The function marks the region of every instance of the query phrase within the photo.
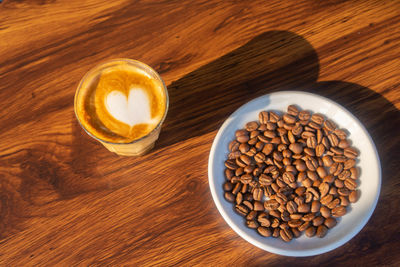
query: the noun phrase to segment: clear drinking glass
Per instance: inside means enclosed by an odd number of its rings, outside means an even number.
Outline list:
[[[155,143],[159,136],[161,126],[165,119],[168,110],[169,102],[167,87],[158,73],[146,64],[135,60],[127,59],[113,59],[100,64],[92,69],[87,73],[85,75],[80,82],[75,94],[74,107],[75,114],[81,126],[86,132],[90,136],[102,144],[110,151],[123,156],[138,156],[144,154],[153,148]],[[158,83],[163,89],[165,97],[165,108],[163,116],[154,129],[146,135],[129,143],[115,143],[103,140],[85,128],[80,119],[77,111],[78,101],[83,101],[84,90],[89,90],[89,84],[104,70],[118,66],[121,64],[128,64],[128,65],[143,71]]]

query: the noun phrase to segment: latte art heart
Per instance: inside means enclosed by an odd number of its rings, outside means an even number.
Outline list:
[[[150,103],[146,92],[140,88],[131,88],[129,91],[129,95],[127,96],[121,92],[116,90],[110,92],[105,99],[105,105],[107,109],[111,116],[120,121],[132,127],[132,126],[143,123],[153,123],[151,116]]]

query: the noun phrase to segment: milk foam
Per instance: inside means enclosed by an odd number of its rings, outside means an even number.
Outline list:
[[[108,112],[116,119],[122,122],[127,124],[132,127],[135,125],[143,123],[150,124],[157,123],[157,119],[152,119],[151,117],[150,102],[147,94],[142,88],[138,87],[132,87],[129,91],[129,95],[127,96],[121,92],[116,90],[112,91],[108,94],[104,100]]]

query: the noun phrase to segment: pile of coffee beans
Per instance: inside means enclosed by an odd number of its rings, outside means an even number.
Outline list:
[[[245,218],[247,227],[256,229],[260,235],[267,237],[279,237],[286,242],[300,236],[304,230],[307,237],[324,237],[329,229],[334,227],[338,223],[338,218],[346,214],[348,206],[358,200],[360,193],[357,189],[358,170],[356,166],[356,159],[358,155],[358,150],[352,147],[347,139],[346,130],[338,129],[336,124],[322,115],[304,110],[300,111],[296,106],[290,105],[285,113],[281,115],[273,111],[263,111],[259,113],[259,121],[248,122],[243,129],[237,130],[235,134],[236,138],[229,145],[230,152],[225,163],[225,173],[226,181],[223,186],[225,199],[233,203],[236,211]]]

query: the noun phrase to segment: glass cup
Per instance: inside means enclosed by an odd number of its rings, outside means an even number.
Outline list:
[[[127,59],[115,59],[104,62],[98,65],[85,74],[85,75],[80,82],[75,94],[74,103],[74,109],[76,117],[80,124],[87,134],[105,146],[110,151],[122,156],[139,156],[144,154],[153,148],[156,141],[158,139],[162,124],[165,119],[168,110],[169,102],[167,87],[158,73],[146,64],[135,60]],[[77,109],[79,101],[83,101],[85,94],[85,90],[90,90],[88,85],[95,80],[103,70],[119,66],[120,64],[128,65],[144,72],[157,82],[161,87],[165,96],[165,109],[162,117],[155,128],[146,135],[129,143],[115,143],[104,140],[98,137],[88,129],[84,125],[80,119]]]

